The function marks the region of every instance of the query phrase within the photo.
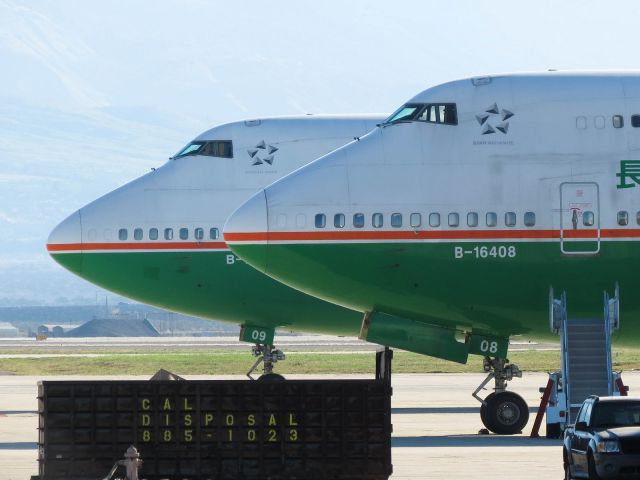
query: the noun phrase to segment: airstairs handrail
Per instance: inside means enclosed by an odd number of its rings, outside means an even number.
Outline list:
[[[568,417],[570,416],[571,406],[569,379],[570,379],[567,338],[568,339],[567,305],[567,299],[566,292],[563,292],[560,299],[553,301],[558,305],[559,311],[559,318],[561,322],[561,328],[562,332],[561,339],[561,370],[563,373],[563,389],[565,393]]]
[[[610,299],[608,292],[604,290],[604,315],[605,329],[607,368],[609,373],[608,378],[608,391],[609,395],[613,395],[614,387],[611,342],[612,331],[619,329],[619,287],[616,282],[614,297]]]

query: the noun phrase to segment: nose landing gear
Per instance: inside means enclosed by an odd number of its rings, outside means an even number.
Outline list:
[[[480,412],[481,420],[487,429],[497,434],[508,435],[520,433],[527,423],[529,416],[529,409],[523,398],[513,392],[507,391],[507,383],[515,377],[522,378],[522,371],[514,364],[509,364],[509,359],[485,357],[483,361],[484,371],[489,373],[486,378],[472,394],[481,404]],[[493,392],[483,399],[477,395],[493,379],[495,384]]]
[[[282,376],[273,372],[274,365],[279,361],[285,360],[286,356],[281,350],[277,350],[275,346],[266,344],[257,344],[252,347],[252,355],[258,358],[246,375],[253,380],[255,379],[250,375],[256,371],[260,363],[263,363],[263,375],[257,379],[263,381],[272,380],[285,380]]]

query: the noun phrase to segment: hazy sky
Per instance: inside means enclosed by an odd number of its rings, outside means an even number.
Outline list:
[[[640,2],[546,1],[533,2],[490,0],[458,1],[260,1],[136,0],[99,2],[76,0],[0,0],[0,245],[0,304],[58,302],[77,297],[90,298],[101,291],[63,271],[47,257],[44,247],[49,230],[64,217],[87,202],[158,165],[192,137],[216,124],[250,117],[303,113],[389,112],[426,87],[455,78],[495,72],[556,69],[640,69],[637,35]]]

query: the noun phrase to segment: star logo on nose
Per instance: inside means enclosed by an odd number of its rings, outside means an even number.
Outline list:
[[[492,134],[498,131],[505,135],[508,133],[509,127],[509,121],[507,121],[515,115],[514,113],[506,109],[500,109],[496,102],[481,113],[476,115],[475,118],[482,127],[482,135]]]
[[[271,165],[273,164],[275,152],[279,150],[278,148],[272,145],[267,144],[263,139],[253,148],[247,150],[249,156],[252,160],[252,166],[261,165],[265,163]]]

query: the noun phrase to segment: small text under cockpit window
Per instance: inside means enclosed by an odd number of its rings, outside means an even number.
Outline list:
[[[416,104],[411,103],[405,105],[389,117],[384,123],[385,125],[399,123],[417,121],[450,125],[456,125],[458,124],[456,103],[444,103]]]
[[[232,141],[194,141],[189,144],[180,151],[172,158],[175,159],[186,156],[195,155],[199,155],[226,158],[233,158]]]

